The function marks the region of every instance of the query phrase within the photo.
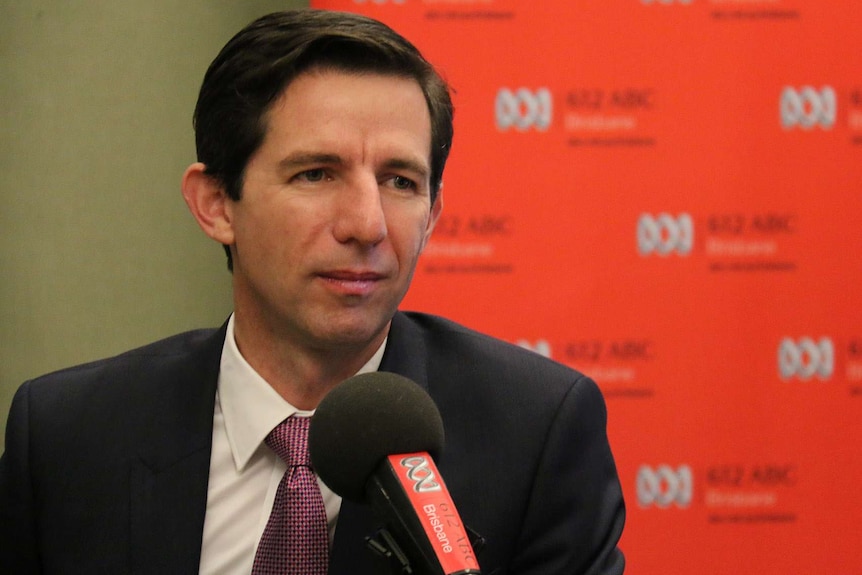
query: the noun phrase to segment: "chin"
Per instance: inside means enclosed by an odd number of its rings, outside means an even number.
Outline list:
[[[333,322],[327,325],[324,331],[319,334],[319,339],[323,345],[326,345],[341,348],[364,346],[371,344],[385,329],[388,324],[388,320],[381,323],[359,322]]]

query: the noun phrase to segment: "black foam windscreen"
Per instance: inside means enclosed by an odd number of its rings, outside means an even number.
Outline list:
[[[394,454],[427,452],[436,458],[442,451],[444,439],[442,419],[436,406],[425,390],[408,378],[388,372],[374,372],[355,376],[344,381],[331,390],[319,404],[312,419],[309,432],[309,450],[314,470],[327,486],[343,498],[358,502],[364,502],[366,485],[371,475],[385,457]]]

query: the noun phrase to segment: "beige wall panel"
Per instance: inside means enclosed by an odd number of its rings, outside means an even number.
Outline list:
[[[221,324],[231,309],[229,278],[221,248],[203,235],[185,208],[178,187],[184,168],[195,159],[191,117],[205,68],[223,44],[248,21],[269,11],[308,6],[308,1],[153,0],[149,2],[0,0],[0,274],[0,442],[4,436],[6,416],[14,391],[24,380],[58,368],[114,354],[182,330]]]

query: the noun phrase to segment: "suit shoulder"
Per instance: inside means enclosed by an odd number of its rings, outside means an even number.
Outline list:
[[[25,382],[16,393],[9,412],[25,412],[32,425],[32,441],[38,441],[46,429],[54,430],[54,435],[69,437],[73,435],[86,444],[82,430],[88,430],[89,440],[101,445],[98,434],[113,433],[116,437],[117,430],[156,429],[190,417],[202,417],[211,419],[223,339],[223,330],[206,329],[183,333],[107,358],[59,370]],[[43,436],[46,443],[55,441]]]
[[[96,386],[106,383],[122,382],[130,385],[139,379],[153,381],[159,379],[159,373],[167,373],[189,363],[194,363],[195,356],[209,356],[220,351],[223,340],[219,341],[217,329],[199,329],[178,334],[129,350],[114,356],[64,368],[35,378],[25,383],[32,393],[44,392],[52,395],[63,390],[81,389],[81,386]],[[213,349],[218,344],[218,350]]]
[[[423,332],[424,339],[434,355],[442,355],[448,358],[449,362],[465,366],[481,367],[481,373],[487,373],[491,377],[507,379],[513,378],[533,380],[540,376],[542,380],[565,382],[569,385],[583,379],[589,379],[582,373],[531,350],[480,332],[443,317],[415,312],[406,312],[404,315]]]

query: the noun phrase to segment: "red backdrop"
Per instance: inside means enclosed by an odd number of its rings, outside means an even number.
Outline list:
[[[862,42],[862,4],[857,0],[542,0],[316,0],[313,7],[358,11],[385,21],[414,41],[456,89],[456,139],[445,179],[445,212],[403,307],[439,313],[574,366],[597,379],[608,400],[610,434],[627,502],[628,520],[622,543],[632,574],[848,574],[862,572],[859,441],[862,429]]]

